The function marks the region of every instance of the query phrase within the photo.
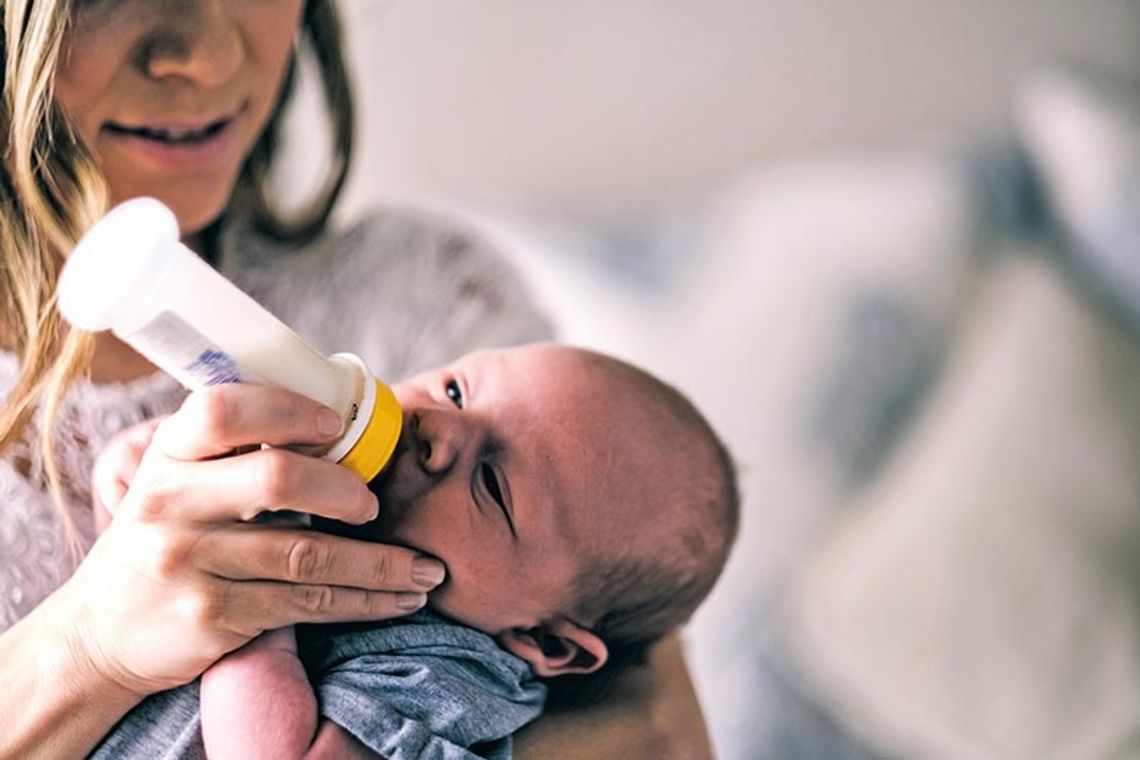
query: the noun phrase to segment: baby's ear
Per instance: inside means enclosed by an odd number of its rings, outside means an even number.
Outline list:
[[[528,629],[514,628],[497,635],[497,641],[502,647],[529,663],[537,675],[546,678],[570,674],[589,674],[602,667],[608,657],[608,650],[604,642],[594,633],[571,621],[560,618]]]

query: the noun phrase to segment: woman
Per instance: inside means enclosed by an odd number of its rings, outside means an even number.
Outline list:
[[[142,511],[114,524],[91,546],[90,458],[111,435],[135,422],[177,409],[183,392],[114,337],[74,335],[61,324],[51,302],[57,269],[78,236],[112,202],[147,193],[173,207],[188,243],[324,349],[358,351],[383,376],[396,377],[477,345],[541,338],[546,329],[507,270],[470,241],[425,219],[374,219],[341,237],[316,243],[344,178],[351,151],[352,117],[333,10],[328,0],[2,0],[5,146],[0,205],[0,294],[0,388],[6,397],[0,420],[0,510],[0,652],[5,688],[0,694],[0,756],[81,757],[129,709],[148,693],[191,680],[216,659],[263,630],[295,622],[370,619],[400,615],[420,605],[439,572],[434,560],[405,550],[240,522],[250,503],[266,509],[292,505],[349,522],[369,519],[379,507],[361,483],[336,465],[295,455],[284,468],[266,468],[257,451],[224,457],[257,442],[321,442],[335,434],[316,404],[278,389],[228,386],[185,405],[160,426]],[[522,753],[549,754],[564,736],[591,753],[674,750],[704,747],[697,710],[675,646],[650,670],[618,679],[603,717],[573,708],[527,735]],[[306,209],[288,220],[276,212],[267,190],[283,102],[287,99],[298,32],[316,52],[337,142],[329,178]],[[375,313],[376,302],[394,305],[382,324],[351,320],[351,314]],[[77,569],[68,552],[66,536],[89,552]],[[663,717],[681,738],[676,744],[655,728]]]

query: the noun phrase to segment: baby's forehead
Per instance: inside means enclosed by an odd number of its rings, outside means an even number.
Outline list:
[[[570,380],[585,390],[599,403],[609,397],[621,398],[628,402],[636,400],[643,403],[650,399],[652,377],[643,371],[615,358],[580,348],[549,344],[520,355],[535,369],[536,374],[543,376],[549,381]]]
[[[540,344],[472,354],[460,361],[476,382],[492,382],[499,387],[496,395],[502,414],[513,415],[525,403],[531,424],[521,428],[508,426],[520,439],[510,442],[519,446],[537,445],[535,453],[563,476],[573,476],[583,469],[592,486],[608,488],[622,485],[651,463],[662,467],[685,457],[699,431],[677,412],[676,393],[643,371],[611,357],[586,350],[555,344]]]

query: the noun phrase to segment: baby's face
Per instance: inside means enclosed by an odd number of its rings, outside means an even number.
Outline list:
[[[605,550],[617,523],[629,523],[607,513],[630,473],[623,472],[613,451],[622,453],[623,405],[609,393],[599,374],[569,348],[542,345],[470,354],[451,365],[422,374],[393,387],[404,411],[404,429],[395,457],[374,485],[380,500],[380,517],[366,529],[372,538],[411,546],[444,560],[449,580],[432,596],[431,605],[458,620],[491,633],[537,625],[563,607],[583,549]]]

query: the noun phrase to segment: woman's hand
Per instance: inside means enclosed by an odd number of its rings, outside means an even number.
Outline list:
[[[121,435],[96,469],[95,492],[113,509],[115,517],[70,581],[49,600],[58,624],[70,627],[71,641],[105,677],[140,695],[188,682],[219,658],[264,631],[299,622],[371,620],[400,616],[421,607],[435,582],[417,583],[434,564],[438,578],[443,565],[408,548],[377,545],[328,535],[292,525],[265,525],[248,522],[262,511],[293,510],[351,523],[364,523],[377,516],[378,502],[355,473],[339,465],[276,448],[248,451],[252,445],[325,444],[340,434],[340,420],[333,412],[295,393],[263,386],[227,385],[191,395],[179,411],[157,425],[139,426]]]
[[[109,440],[94,462],[92,474],[92,492],[96,534],[100,534],[110,525],[113,511],[122,500],[134,478],[143,456],[153,437],[155,428],[167,417],[159,417],[134,425],[118,433]]]

